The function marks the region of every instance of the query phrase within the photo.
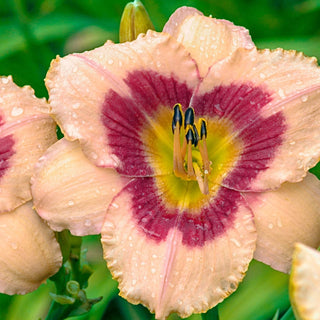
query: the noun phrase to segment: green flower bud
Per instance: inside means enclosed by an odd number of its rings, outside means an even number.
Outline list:
[[[73,280],[71,280],[67,282],[66,287],[67,291],[72,295],[76,295],[78,294],[80,290],[80,286],[78,282]]]
[[[120,43],[128,41],[134,41],[140,33],[147,33],[145,32],[150,29],[154,31],[154,27],[146,10],[142,3],[138,0],[134,0],[136,1],[128,3],[124,9],[121,19],[120,26],[119,35],[119,39]]]

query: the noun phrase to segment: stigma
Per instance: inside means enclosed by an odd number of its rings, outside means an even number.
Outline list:
[[[208,177],[211,171],[211,164],[209,160],[206,141],[207,135],[207,124],[204,118],[200,118],[198,121],[198,127],[195,123],[195,115],[194,110],[191,106],[187,108],[184,114],[183,113],[181,105],[177,103],[173,108],[172,128],[173,134],[173,171],[176,176],[184,180],[190,181],[193,180],[197,181],[199,186],[200,191],[204,194],[209,194]],[[181,135],[183,135],[183,140],[181,144]]]

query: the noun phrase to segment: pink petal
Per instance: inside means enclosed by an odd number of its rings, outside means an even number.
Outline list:
[[[307,174],[303,181],[296,183],[285,183],[276,191],[272,191],[261,193],[249,193],[244,195],[254,213],[258,235],[257,246],[254,257],[258,260],[270,265],[275,269],[284,272],[289,272],[291,265],[292,254],[295,242],[300,242],[316,248],[320,245],[320,182],[316,177],[311,174]]]
[[[0,77],[0,89],[1,93],[0,100],[0,187],[1,191],[0,196],[0,212],[7,212],[12,210],[19,205],[31,199],[31,196],[29,184],[34,164],[47,148],[57,140],[56,135],[56,126],[54,122],[48,114],[49,110],[49,106],[44,99],[39,99],[34,96],[34,91],[29,87],[25,87],[21,88],[14,84],[11,77]]]
[[[70,142],[63,138],[47,150],[47,151],[37,164],[34,175],[32,179],[32,193],[36,210],[43,219],[46,220],[51,228],[57,231],[68,229],[75,235],[81,235],[96,234],[100,233],[101,228],[107,208],[112,199],[123,187],[127,181],[125,178],[121,178],[114,169],[99,168],[93,165],[83,154],[78,141]]]
[[[233,53],[236,49],[241,47],[249,49],[255,48],[247,29],[237,26],[226,20],[221,20],[203,16],[202,13],[193,8],[183,7],[176,10],[162,30],[169,33],[182,43],[191,54],[198,64],[201,76],[206,75],[210,66],[218,61],[227,57]]]
[[[306,58],[300,53],[280,49],[273,51],[266,50],[262,51],[239,49],[232,57],[214,65],[201,85],[197,94],[192,100],[194,105],[213,117],[219,117],[222,121],[230,121],[234,128],[233,138],[242,141],[244,145],[243,153],[239,160],[237,172],[238,179],[227,179],[222,183],[228,187],[238,190],[264,190],[277,188],[282,183],[286,181],[295,182],[300,181],[305,175],[307,170],[316,164],[320,156],[320,84],[320,70],[314,58]]]
[[[132,94],[136,94],[132,108],[138,110],[142,99],[146,100],[152,96],[151,107],[156,99],[157,106],[171,104],[167,106],[172,108],[175,103],[179,102],[175,87],[171,83],[163,85],[162,78],[171,79],[183,84],[188,88],[195,88],[199,81],[198,68],[183,47],[167,34],[150,32],[145,36],[141,36],[135,41],[122,44],[113,44],[109,42],[102,47],[86,53],[70,55],[62,59],[58,58],[53,62],[46,79],[53,114],[69,140],[79,139],[86,156],[98,166],[111,167],[116,167],[120,164],[117,158],[110,149],[108,134],[112,134],[106,126],[108,119],[104,114],[103,109],[113,108],[116,104],[112,101],[112,97],[116,96],[123,100],[132,99]],[[143,82],[143,86],[130,81],[138,73],[146,76],[139,79]],[[126,116],[124,122],[119,123],[120,128],[131,122]],[[137,133],[127,130],[123,134],[134,135]],[[148,79],[150,74],[156,75],[152,79]],[[117,132],[119,128],[112,129]],[[140,91],[136,91],[138,85]]]
[[[188,215],[188,219],[184,218],[186,213],[176,208],[172,208],[151,191],[148,182],[151,178],[131,182],[110,205],[101,233],[104,256],[113,275],[119,282],[120,295],[124,297],[134,304],[141,303],[148,307],[150,311],[156,313],[156,319],[163,319],[173,312],[177,312],[179,316],[186,317],[194,313],[204,312],[220,302],[235,290],[243,277],[252,256],[255,245],[256,235],[251,213],[239,198],[237,204],[233,205],[237,210],[228,216],[227,209],[224,215],[218,209],[229,206],[220,199],[211,207],[203,209],[202,216],[197,211]],[[237,193],[227,190],[235,196]]]
[[[11,212],[0,214],[0,292],[8,294],[24,294],[33,291],[48,278],[57,272],[61,266],[62,262],[62,256],[60,251],[60,247],[56,240],[54,232],[46,225],[32,209],[32,203],[28,202]]]

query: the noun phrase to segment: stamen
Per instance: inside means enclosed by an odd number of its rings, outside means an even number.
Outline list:
[[[207,128],[206,121],[202,118],[199,119],[200,133],[200,137],[201,143],[199,143],[199,151],[200,151],[203,162],[204,172],[205,175],[208,175],[210,171],[210,163],[208,155],[206,140],[207,136]]]
[[[188,107],[186,111],[185,111],[184,128],[185,130],[189,124],[190,125],[192,126],[194,123],[194,111],[192,107]]]
[[[174,107],[174,113],[172,121],[172,128],[174,136],[173,155],[173,168],[174,174],[178,177],[185,179],[187,178],[187,176],[184,167],[184,157],[182,157],[181,147],[180,142],[180,129],[182,125],[183,120],[182,109],[180,104],[176,104]]]
[[[173,134],[177,125],[178,123],[180,128],[182,125],[183,120],[183,116],[181,104],[176,103],[174,107],[174,113],[172,121],[172,130]]]
[[[200,191],[204,194],[209,194],[208,176],[211,170],[206,141],[207,135],[207,125],[205,119],[201,118],[199,120],[200,136],[196,125],[194,123],[194,109],[191,107],[187,108],[183,118],[182,108],[180,104],[176,104],[174,107],[174,112],[172,122],[172,130],[174,135],[173,158],[173,170],[175,175],[180,178],[186,180],[197,180]],[[193,154],[193,146],[199,149],[201,157],[201,161],[200,159],[193,161]],[[181,128],[186,133],[183,140],[182,147],[180,140]],[[182,128],[182,123],[184,124],[184,128]],[[185,156],[186,158],[186,165],[185,162]],[[196,156],[196,152],[194,156]]]
[[[194,145],[196,147],[198,143],[198,142],[200,139],[198,131],[196,126],[194,125],[196,124],[193,124],[194,138],[195,138]]]
[[[207,138],[207,127],[206,120],[202,118],[199,119],[200,133],[200,138],[202,141],[203,137]]]
[[[190,128],[189,128],[186,135],[187,145],[188,149],[187,158],[187,171],[188,177],[189,179],[194,177],[195,175],[193,167],[192,158],[192,146],[194,143],[194,134],[192,129]]]

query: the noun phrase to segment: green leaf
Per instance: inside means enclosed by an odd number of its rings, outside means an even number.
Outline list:
[[[292,308],[290,307],[287,311],[281,318],[280,320],[294,320],[296,319],[293,312]]]
[[[278,308],[273,318],[271,319],[274,320],[279,320],[279,310]]]
[[[278,309],[282,312],[287,309],[290,304],[288,294],[288,275],[274,270],[265,264],[253,260],[250,265],[246,276],[244,280],[236,291],[219,305],[219,314],[221,319],[227,319],[247,320],[249,319],[260,320],[271,319],[274,315],[274,310]]]
[[[319,180],[320,178],[320,161],[317,165],[309,170],[310,172],[318,177]]]

